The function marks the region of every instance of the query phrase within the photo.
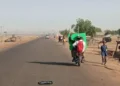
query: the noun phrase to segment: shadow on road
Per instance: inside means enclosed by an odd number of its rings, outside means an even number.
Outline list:
[[[85,60],[86,63],[91,63],[98,64],[102,64],[98,62],[87,61]]]
[[[35,61],[31,62],[27,62],[29,63],[42,64],[49,65],[53,65],[66,66],[77,66],[73,63],[69,63],[63,62],[40,62]]]
[[[114,70],[117,71],[114,69],[110,68],[106,66],[103,67],[109,70]]]
[[[109,70],[116,70],[114,69],[113,69],[109,67],[108,67],[105,65],[93,65],[91,66],[96,66],[103,67]]]
[[[85,62],[90,63],[91,63],[91,64],[91,66],[104,67],[105,69],[112,70],[116,70],[105,65],[100,64],[102,63],[95,62],[85,61]],[[87,64],[85,63],[85,65],[90,65],[90,64]]]
[[[99,52],[98,54],[94,54],[96,55],[100,55]]]

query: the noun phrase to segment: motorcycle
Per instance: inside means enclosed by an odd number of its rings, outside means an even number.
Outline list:
[[[80,66],[81,62],[82,62],[83,58],[79,53],[78,56],[76,52],[75,60],[76,61],[74,61],[77,66]]]

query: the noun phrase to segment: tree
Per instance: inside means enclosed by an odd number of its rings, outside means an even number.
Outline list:
[[[80,33],[84,32],[88,35],[92,37],[95,36],[96,32],[95,27],[93,26],[91,21],[90,20],[86,20],[82,19],[78,18],[80,19],[77,19],[77,23],[74,30],[76,32],[80,32]]]
[[[118,31],[117,30],[113,30],[112,29],[111,34],[114,35],[118,34]]]
[[[120,29],[116,30],[105,30],[105,34],[103,35],[109,35],[107,34],[115,35],[120,34]]]
[[[105,34],[103,35],[106,35],[111,34],[111,30],[105,30]]]
[[[67,36],[68,35],[70,31],[66,29],[65,30],[59,31],[62,35]]]
[[[96,28],[93,26],[92,25],[89,29],[87,34],[93,38],[96,34]]]
[[[120,29],[117,30],[117,31],[120,36]]]
[[[75,26],[75,24],[72,24],[71,27],[72,30]]]
[[[96,27],[95,30],[97,32],[102,32],[101,28]]]

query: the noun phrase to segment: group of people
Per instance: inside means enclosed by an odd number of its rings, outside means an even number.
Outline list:
[[[83,63],[84,55],[85,47],[86,45],[82,37],[78,36],[77,35],[76,40],[72,40],[71,36],[72,34],[69,36],[70,47],[72,58],[73,56],[72,62],[74,62],[76,58],[75,57],[79,55],[82,56],[81,63]]]
[[[62,36],[58,36],[58,41],[61,42],[62,42],[63,39]]]
[[[81,55],[82,56],[81,63],[83,63],[83,62],[84,57],[85,59],[84,54],[86,48],[86,44],[83,39],[82,37],[78,36],[77,36],[76,40],[72,40],[71,36],[73,35],[71,34],[70,33],[69,40],[70,48],[72,57],[74,58],[72,60],[74,63],[75,59],[76,54],[77,55]],[[106,56],[107,58],[107,46],[105,41],[104,40],[102,41],[103,45],[101,45],[100,49],[101,49],[102,63],[103,64],[105,65],[107,61]]]
[[[58,41],[63,43],[64,46],[65,42],[65,36],[59,36],[58,39]]]

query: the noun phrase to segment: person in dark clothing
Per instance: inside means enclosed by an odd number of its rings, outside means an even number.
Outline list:
[[[84,40],[83,42],[83,38],[79,36],[78,36],[76,41],[74,42],[73,46],[75,47],[76,45],[77,57],[79,53],[80,56],[82,56],[81,61],[82,64],[83,62],[84,57],[85,45],[86,47]]]
[[[74,61],[75,59],[76,52],[76,48],[75,46],[74,48],[72,44],[76,41],[71,39],[72,34],[71,33],[68,39],[70,44],[69,47],[71,51],[71,55],[73,59],[71,60]]]
[[[107,58],[107,46],[103,40],[103,45],[101,47],[101,52],[102,60],[102,64],[104,64],[105,65],[107,61],[106,56]]]
[[[60,35],[58,38],[58,42],[60,42]]]
[[[62,41],[64,46],[65,42],[65,36],[63,34],[63,40]]]

